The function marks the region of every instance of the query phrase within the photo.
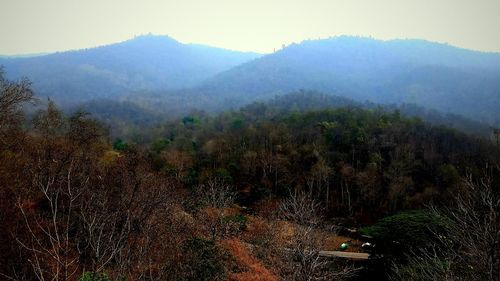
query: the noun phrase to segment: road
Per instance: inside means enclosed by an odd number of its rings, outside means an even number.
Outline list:
[[[351,259],[358,260],[365,260],[369,259],[369,254],[367,253],[350,252],[336,251],[321,251],[320,250],[319,255],[325,257],[335,257]]]

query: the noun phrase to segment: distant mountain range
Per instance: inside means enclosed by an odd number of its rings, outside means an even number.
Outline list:
[[[260,56],[259,54],[239,52],[195,44],[183,44],[167,36],[161,36],[145,35],[123,42],[105,46],[88,49],[56,53],[47,55],[21,58],[0,58],[0,65],[3,65],[8,78],[15,79],[25,76],[33,82],[33,87],[39,96],[49,96],[60,103],[73,103],[102,98],[112,98],[132,91],[145,90],[170,90],[191,87],[220,72]]]
[[[277,52],[246,63],[219,74],[200,85],[200,90],[214,95],[240,99],[258,97],[270,97],[299,89],[312,89],[347,97],[362,101],[366,100],[381,103],[412,103],[446,112],[461,114],[486,122],[500,124],[500,54],[477,52],[420,40],[403,40],[381,41],[367,38],[349,37],[336,37],[331,39],[306,41],[299,44],[293,44]]]
[[[50,96],[59,102],[75,103],[97,99],[124,99],[128,102],[137,101],[143,105],[166,107],[174,101],[176,109],[195,108],[209,110],[221,110],[230,107],[236,107],[258,100],[263,100],[300,89],[315,90],[356,100],[388,104],[412,103],[447,113],[459,114],[489,124],[500,126],[500,53],[487,53],[468,50],[422,40],[400,40],[382,41],[369,38],[343,36],[320,40],[309,40],[288,46],[274,53],[262,56],[254,53],[245,53],[198,45],[180,43],[166,36],[141,36],[125,42],[86,50],[72,51],[28,58],[0,58],[0,62],[10,79],[25,76],[31,79],[38,94],[42,96]]]

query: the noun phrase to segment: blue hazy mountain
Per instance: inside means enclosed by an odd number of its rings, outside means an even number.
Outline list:
[[[129,101],[151,106],[160,112],[165,110],[157,107],[172,107],[175,112],[195,108],[212,111],[235,108],[257,100],[263,100],[302,89],[319,91],[356,100],[387,104],[414,104],[446,113],[458,114],[492,125],[500,126],[500,54],[473,51],[421,40],[400,40],[382,41],[369,38],[341,36],[322,40],[309,40],[290,45],[274,53],[262,56],[254,53],[245,53],[193,44],[182,44],[167,36],[140,36],[124,42],[96,48],[23,58],[0,58],[0,65],[4,65],[7,76],[14,79],[25,76],[32,80],[34,89],[39,96],[50,96],[58,102],[75,104],[80,102],[101,99],[119,99],[125,97]]]
[[[42,97],[49,96],[61,103],[72,103],[99,98],[110,98],[133,91],[144,90],[169,90],[190,87],[220,72],[258,57],[258,54],[239,52],[199,45],[189,44],[183,44],[167,36],[161,36],[145,35],[123,42],[95,48],[57,53],[33,57],[21,58],[0,58],[0,65],[3,65],[7,77],[14,79],[25,77],[30,79],[37,94]]]
[[[274,53],[243,64],[220,74],[204,82],[198,89],[208,95],[222,96],[229,100],[236,101],[243,100],[247,102],[257,98],[264,98],[301,89],[311,89],[364,101],[365,100],[381,103],[413,103],[430,108],[463,115],[492,124],[500,124],[500,58],[500,54],[473,51],[421,40],[401,40],[383,41],[367,38],[342,36],[321,40],[309,40],[298,44],[294,44]]]

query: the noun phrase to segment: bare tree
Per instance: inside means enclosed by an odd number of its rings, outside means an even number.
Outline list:
[[[202,204],[210,207],[220,209],[225,208],[231,206],[234,202],[236,198],[236,194],[233,190],[232,186],[229,185],[223,181],[218,179],[208,179],[207,183],[199,185],[197,189],[199,193]]]
[[[175,237],[162,236],[167,228],[176,226],[167,226],[167,220],[172,211],[174,201],[182,199],[175,195],[173,182],[154,174],[142,165],[142,156],[136,156],[140,159],[130,159],[116,166],[112,174],[108,176],[112,182],[103,183],[96,191],[101,195],[95,198],[96,202],[86,211],[86,215],[91,219],[97,214],[95,221],[99,222],[92,235],[88,234],[94,241],[90,251],[95,258],[97,270],[105,269],[110,272],[114,272],[116,276],[127,276],[134,280],[153,280],[157,273],[154,264],[161,263],[163,251],[170,244],[175,242]],[[120,174],[122,178],[116,189],[109,188]],[[100,246],[101,254],[97,256],[96,246]]]
[[[29,261],[38,280],[74,280],[81,273],[87,271],[97,274],[106,272],[111,275],[130,276],[137,276],[141,274],[136,266],[146,264],[150,250],[154,247],[151,237],[162,226],[159,222],[162,212],[168,211],[169,182],[151,172],[141,155],[124,155],[107,164],[97,164],[104,150],[90,145],[101,141],[101,132],[96,124],[87,121],[83,115],[77,115],[68,122],[51,102],[46,110],[39,112],[35,120],[36,131],[41,138],[33,144],[26,167],[27,175],[31,180],[30,188],[19,193],[19,205],[28,237],[21,237],[17,239],[19,243],[29,254]]]
[[[75,162],[71,161],[67,170],[64,173],[48,174],[41,170],[34,170],[32,174],[33,184],[41,193],[48,209],[47,212],[30,212],[25,202],[19,201],[18,205],[23,215],[26,227],[30,236],[28,241],[17,239],[21,246],[31,252],[32,255],[29,261],[33,268],[34,272],[39,280],[73,280],[75,275],[78,271],[78,256],[74,249],[74,245],[71,233],[73,226],[73,220],[76,215],[75,210],[77,200],[81,195],[88,177],[78,184],[73,183],[74,178]],[[60,178],[62,174],[65,178]]]
[[[424,281],[437,280],[450,281],[469,280],[464,276],[455,274],[452,267],[451,259],[443,258],[443,250],[436,246],[432,246],[428,249],[416,250],[407,256],[407,261],[405,265],[399,264],[394,264],[392,267],[392,272],[390,276],[390,280],[399,280]]]
[[[113,261],[125,246],[131,230],[131,216],[129,211],[122,212],[119,208],[112,208],[109,198],[104,189],[107,187],[102,187],[101,190],[92,189],[93,193],[87,193],[85,200],[80,200],[79,217],[82,223],[81,228],[81,236],[82,240],[78,248],[79,254],[89,253],[91,261],[90,270],[95,273],[102,272],[109,263]]]
[[[334,171],[333,169],[329,167],[324,159],[320,158],[320,159],[311,169],[311,174],[308,180],[307,179],[307,184],[310,190],[309,191],[311,195],[313,191],[313,187],[316,187],[318,189],[318,193],[320,193],[320,195],[324,188],[326,193],[325,195],[326,199],[325,203],[327,207],[329,206],[330,190],[330,177],[333,175]]]
[[[231,186],[227,184],[223,181],[218,179],[209,179],[206,184],[199,185],[197,188],[201,205],[203,208],[200,214],[205,221],[205,225],[208,229],[210,235],[212,239],[215,239],[226,234],[230,230],[231,226],[228,221],[224,220],[227,214],[227,208],[231,207],[234,203],[236,198],[236,194]]]
[[[283,274],[287,280],[305,281],[322,280],[341,280],[349,278],[355,275],[356,271],[353,267],[340,265],[334,260],[330,258],[321,257],[320,253],[322,245],[323,237],[318,229],[318,225],[321,221],[319,203],[314,200],[310,195],[302,192],[293,192],[289,197],[284,200],[280,206],[280,211],[283,218],[295,224],[294,234],[287,247],[283,252],[284,259],[286,260]]]
[[[18,127],[22,119],[22,114],[19,107],[24,103],[33,101],[33,93],[31,89],[31,83],[26,79],[16,82],[12,82],[5,79],[4,76],[3,69],[0,67],[0,145],[6,145],[8,138],[7,139],[8,134]]]
[[[483,276],[489,278],[486,280],[500,280],[500,197],[493,192],[491,178],[485,177],[476,182],[469,176],[465,181],[465,186],[468,190],[465,194],[456,198],[456,208],[446,210],[440,215],[448,217],[452,222],[449,232],[450,234],[449,240],[456,242],[457,247],[448,247],[450,253],[457,257],[456,263],[472,266],[478,277]],[[436,213],[439,214],[439,210],[434,209]],[[482,281],[485,278],[480,277]]]
[[[474,181],[469,175],[464,181],[464,191],[456,196],[454,206],[443,208],[432,207],[431,210],[435,216],[440,218],[447,223],[446,233],[435,233],[436,244],[429,250],[423,250],[409,255],[407,265],[394,265],[393,280],[435,280],[436,276],[440,280],[485,280],[496,281],[500,280],[500,197],[494,193],[490,176],[485,176],[478,181]]]
[[[32,101],[33,99],[33,93],[31,89],[31,82],[26,79],[21,80],[18,82],[12,82],[5,79],[3,71],[0,67],[0,124],[5,124],[11,116],[17,114],[19,107],[22,103]]]

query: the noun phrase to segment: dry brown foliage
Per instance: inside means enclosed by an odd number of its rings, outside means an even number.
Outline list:
[[[259,260],[252,256],[251,252],[248,246],[247,246],[239,240],[235,239],[228,240],[224,240],[223,244],[230,252],[235,259],[236,264],[241,271],[236,273],[231,273],[228,280],[239,281],[275,281],[279,280],[277,276],[263,265]]]

